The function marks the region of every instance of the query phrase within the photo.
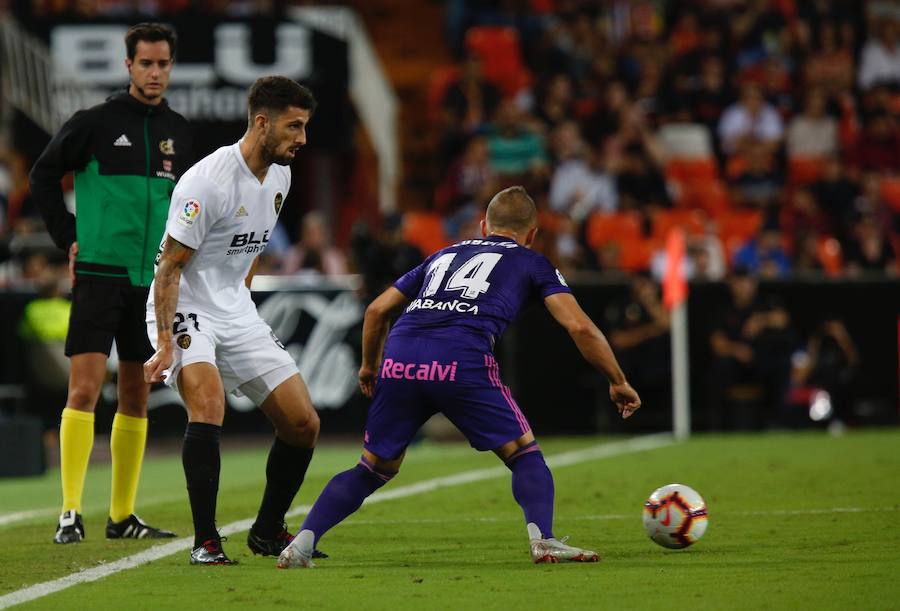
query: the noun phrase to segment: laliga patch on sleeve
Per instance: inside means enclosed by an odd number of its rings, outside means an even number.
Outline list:
[[[191,228],[200,214],[201,210],[200,203],[196,200],[188,200],[178,214],[175,221],[188,228]]]
[[[568,285],[566,281],[561,273],[558,269],[555,269],[556,274],[559,281],[563,286],[567,286],[568,288]]]

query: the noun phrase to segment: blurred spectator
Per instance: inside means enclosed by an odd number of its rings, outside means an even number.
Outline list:
[[[806,62],[803,71],[806,88],[820,90],[826,93],[827,97],[838,99],[841,94],[852,90],[854,77],[853,46],[846,41],[839,45],[838,40],[837,27],[835,23],[828,21],[821,24],[817,30],[818,38],[817,44],[813,44],[813,50]]]
[[[450,168],[444,180],[436,191],[435,202],[435,210],[444,216],[447,233],[451,238],[459,236],[461,227],[476,216],[497,190],[497,176],[490,163],[487,139],[483,136],[476,136],[470,139],[462,156]]]
[[[766,102],[758,85],[750,83],[742,86],[739,101],[726,109],[719,122],[718,131],[723,151],[728,155],[743,154],[749,149],[761,144],[767,154],[774,153],[780,145],[783,135],[783,124],[781,118],[774,108]]]
[[[737,11],[731,21],[733,37],[740,50],[737,57],[739,67],[755,64],[778,51],[778,42],[787,25],[786,20],[779,3],[768,0],[749,0],[743,10]]]
[[[573,84],[570,75],[559,73],[550,78],[545,88],[539,95],[538,106],[535,113],[537,117],[549,130],[570,119],[573,114]]]
[[[852,275],[858,275],[864,273],[885,273],[893,275],[897,273],[896,256],[889,241],[885,237],[884,228],[879,226],[873,215],[865,215],[854,226],[849,242],[845,245],[844,256],[848,273]]]
[[[727,270],[727,265],[721,241],[713,230],[703,235],[689,235],[686,239],[686,256],[683,261],[683,271],[685,278],[689,281],[719,281],[723,279]],[[652,278],[656,281],[661,283],[664,279],[668,263],[668,257],[665,248],[661,247],[654,252],[651,261],[650,269]]]
[[[474,53],[466,56],[462,63],[459,77],[446,90],[442,103],[443,113],[443,130],[441,147],[444,160],[450,160],[459,155],[470,135],[483,128],[494,114],[500,101],[500,93],[496,86],[483,77],[480,58]]]
[[[703,59],[698,85],[689,96],[688,100],[691,113],[696,120],[706,125],[712,133],[716,133],[718,123],[728,105],[730,98],[730,94],[725,76],[725,68],[721,58],[714,56],[708,56]]]
[[[627,298],[612,303],[605,311],[605,331],[623,369],[630,381],[642,390],[642,399],[646,405],[655,405],[662,411],[671,399],[670,330],[670,317],[661,302],[658,285],[646,276],[637,275],[632,278],[630,292]]]
[[[791,262],[784,248],[782,232],[776,226],[770,225],[746,242],[735,252],[733,264],[736,269],[742,268],[756,275],[768,278],[784,278],[790,275],[791,267]]]
[[[451,84],[445,93],[442,105],[446,113],[447,122],[466,133],[471,133],[479,128],[488,121],[495,111],[500,101],[500,95],[497,87],[483,77],[480,58],[474,54],[468,54],[463,62],[459,78]]]
[[[393,215],[385,218],[383,231],[376,233],[365,221],[358,221],[353,225],[351,233],[351,250],[354,267],[363,276],[362,301],[367,304],[401,276],[421,263],[425,259],[419,250],[405,241],[402,236],[402,215]]]
[[[803,410],[791,421],[808,423],[811,404],[814,400],[826,401],[831,413],[812,414],[819,420],[830,418],[845,423],[850,414],[851,403],[860,365],[858,352],[854,342],[843,322],[835,316],[826,315],[810,337],[804,348],[796,352],[792,359],[791,383],[793,387],[791,393],[792,403]],[[827,392],[827,397],[816,397],[819,390]]]
[[[41,417],[45,431],[59,427],[58,411],[54,406],[65,402],[68,390],[70,363],[65,354],[65,341],[68,330],[71,302],[63,296],[60,278],[51,274],[43,274],[37,286],[38,295],[26,305],[19,323],[19,334],[23,341],[24,353],[22,357],[24,361],[25,386],[30,407]]]
[[[837,155],[829,156],[824,164],[823,175],[819,180],[810,185],[809,190],[822,213],[827,216],[829,226],[834,228],[835,234],[839,239],[843,239],[846,227],[848,227],[853,214],[854,201],[859,193],[859,185],[848,177],[843,164]]]
[[[628,92],[624,82],[616,80],[607,84],[604,94],[604,104],[585,120],[584,133],[587,141],[593,145],[601,145],[608,138],[618,132],[624,120],[624,115],[630,110],[630,102]]]
[[[710,337],[710,345],[713,356],[708,377],[710,388],[710,423],[713,428],[721,428],[722,423],[738,429],[756,429],[777,421],[781,413],[790,374],[790,358],[794,341],[789,315],[782,305],[775,300],[761,298],[758,294],[757,281],[744,270],[737,269],[729,280],[730,301],[722,311]]]
[[[787,154],[789,158],[817,158],[829,156],[838,152],[838,128],[837,121],[826,114],[826,99],[821,90],[813,89],[807,95],[803,112],[790,120],[788,127],[786,141]]]
[[[601,151],[594,149],[589,152],[587,159],[573,158],[558,165],[551,179],[549,198],[550,208],[555,212],[569,216],[573,220],[580,223],[594,210],[606,213],[615,211],[618,204],[618,197],[615,179],[607,170]]]
[[[618,192],[620,207],[627,209],[637,209],[649,214],[655,209],[672,206],[668,193],[662,169],[657,157],[650,154],[649,149],[642,144],[633,142],[625,146],[619,157],[614,157],[610,164],[616,171],[616,188]]]
[[[810,190],[806,188],[798,188],[791,195],[790,205],[781,215],[782,228],[794,238],[799,239],[808,234],[825,235],[835,235],[836,229],[829,216],[821,210]]]
[[[872,34],[864,46],[861,57],[858,78],[858,83],[861,89],[866,90],[876,85],[900,85],[900,47],[898,41],[897,22],[893,15],[887,15],[875,21]]]
[[[541,138],[528,127],[522,112],[512,100],[507,99],[500,104],[495,115],[493,123],[489,124],[486,130],[491,163],[494,170],[500,175],[512,180],[522,177],[528,174],[545,175],[547,170],[544,146]]]
[[[856,147],[850,156],[851,165],[860,170],[875,170],[881,172],[894,172],[900,169],[900,137],[895,120],[886,110],[878,108],[872,111],[864,119],[863,129],[857,141]]]
[[[731,183],[733,199],[738,205],[755,208],[764,209],[777,206],[781,198],[784,182],[783,175],[775,169],[775,165],[772,158],[764,147],[760,145],[755,145],[747,148],[744,155],[745,166]]]
[[[333,245],[328,224],[324,216],[319,212],[313,211],[307,213],[303,219],[300,240],[285,255],[281,271],[285,274],[294,274],[306,271],[329,276],[348,274],[346,260],[343,252]]]

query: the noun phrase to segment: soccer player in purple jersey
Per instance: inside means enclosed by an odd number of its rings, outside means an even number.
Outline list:
[[[313,567],[311,556],[317,542],[326,532],[358,509],[367,497],[396,476],[412,437],[430,416],[439,410],[462,431],[476,450],[493,450],[512,472],[512,494],[523,510],[534,563],[568,561],[597,562],[598,553],[574,547],[554,538],[552,527],[554,488],[552,476],[526,419],[500,377],[499,368],[492,354],[494,343],[524,306],[541,298],[553,317],[567,330],[586,360],[609,378],[611,400],[625,419],[642,405],[639,396],[627,382],[604,335],[580,308],[562,276],[544,256],[529,250],[537,231],[537,212],[533,201],[522,187],[511,187],[496,194],[490,203],[481,229],[484,239],[467,240],[437,252],[379,296],[366,310],[359,384],[365,396],[375,397],[368,413],[362,457],[356,467],[335,476],[320,495],[293,542],[279,555],[278,568]],[[389,334],[389,320],[402,311]]]

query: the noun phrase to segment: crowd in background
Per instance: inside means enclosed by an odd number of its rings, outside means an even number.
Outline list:
[[[592,269],[660,274],[664,266],[663,238],[670,227],[680,224],[689,234],[688,274],[694,279],[718,280],[735,267],[766,277],[784,278],[812,271],[831,275],[896,274],[900,231],[900,38],[900,8],[893,2],[847,2],[775,0],[700,0],[692,2],[539,0],[528,2],[449,2],[447,36],[460,60],[435,78],[432,95],[442,177],[434,198],[434,209],[443,216],[450,240],[471,229],[463,222],[478,215],[490,193],[507,184],[525,183],[542,209],[543,249],[564,270]]]

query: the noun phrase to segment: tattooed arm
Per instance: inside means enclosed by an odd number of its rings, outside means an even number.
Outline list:
[[[163,380],[163,372],[171,366],[173,361],[172,328],[178,302],[180,278],[183,269],[195,251],[167,235],[155,276],[154,291],[154,299],[157,330],[157,349],[153,356],[144,364],[144,378],[147,383],[155,383]]]

